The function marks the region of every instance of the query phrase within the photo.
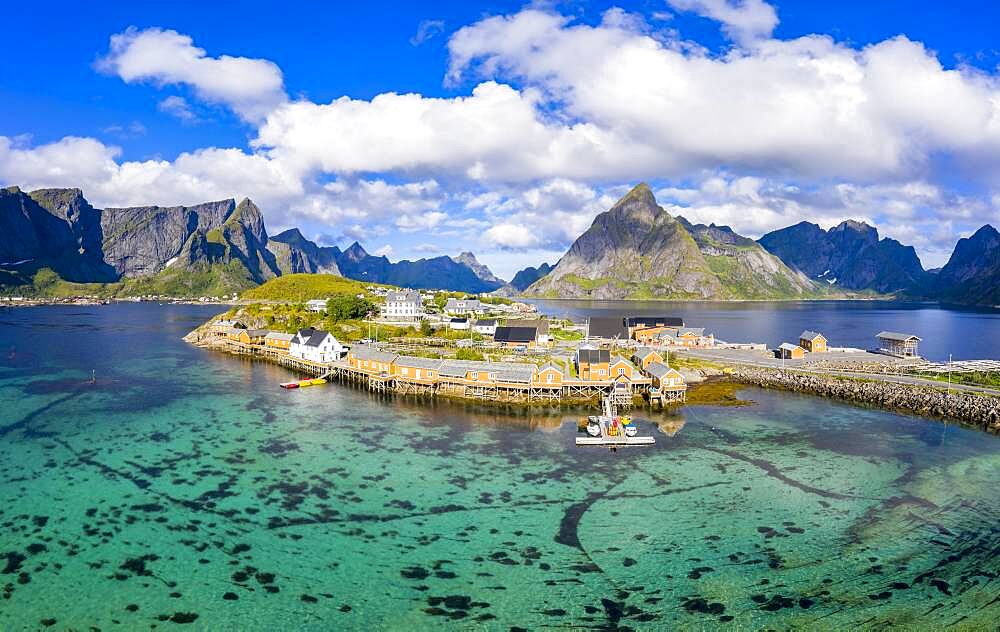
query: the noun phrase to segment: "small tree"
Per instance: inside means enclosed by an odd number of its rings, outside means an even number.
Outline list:
[[[343,320],[348,320],[362,318],[375,307],[368,301],[351,294],[336,294],[327,301],[327,316],[335,322]]]
[[[420,323],[420,333],[425,337],[430,337],[433,333],[433,329],[429,321],[423,318]]]

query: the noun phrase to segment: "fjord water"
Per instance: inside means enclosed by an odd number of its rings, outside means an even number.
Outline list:
[[[955,359],[1000,359],[1000,309],[981,307],[951,307],[930,303],[909,303],[893,301],[757,301],[735,302],[531,300],[543,313],[577,318],[658,315],[681,316],[689,326],[702,327],[724,341],[765,343],[773,347],[785,342],[796,342],[802,330],[821,331],[829,340],[831,345],[867,349],[875,346],[875,335],[881,331],[897,331],[921,336],[920,351],[923,356],[936,361],[946,361],[951,353]]]
[[[478,628],[799,629],[908,628],[993,629],[1000,613],[1000,438],[961,427],[808,397],[753,389],[739,391],[749,406],[688,406],[676,416],[639,412],[640,429],[657,437],[653,448],[615,453],[573,447],[578,411],[504,412],[473,406],[379,397],[337,384],[288,393],[276,387],[290,375],[280,368],[191,348],[179,338],[218,308],[195,306],[121,305],[95,308],[53,307],[0,311],[0,629],[165,629],[180,625],[209,630]]]

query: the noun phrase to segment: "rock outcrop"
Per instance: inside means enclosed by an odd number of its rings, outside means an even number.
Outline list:
[[[1000,305],[1000,233],[992,225],[985,225],[970,237],[959,240],[948,263],[932,278],[930,295],[940,300],[983,305]]]
[[[769,388],[777,388],[835,398],[888,409],[941,418],[953,419],[996,432],[1000,431],[1000,399],[966,391],[953,391],[949,394],[943,389],[881,381],[866,381],[800,373],[775,369],[740,367],[733,370],[731,377],[742,383]]]

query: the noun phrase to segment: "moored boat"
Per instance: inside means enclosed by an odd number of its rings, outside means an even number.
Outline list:
[[[294,389],[299,387],[299,383],[297,382],[285,382],[287,383],[282,383],[281,382],[280,387],[286,389]]]

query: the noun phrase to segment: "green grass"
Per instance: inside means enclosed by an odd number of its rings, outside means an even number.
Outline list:
[[[980,386],[994,388],[1000,388],[1000,372],[978,372],[964,373],[952,372],[950,381],[954,384],[958,384]],[[940,382],[947,385],[949,379],[947,374],[920,374],[920,377]]]
[[[590,291],[600,288],[610,283],[611,279],[604,278],[594,279],[585,278],[575,274],[567,274],[560,278],[559,280],[568,282],[578,286],[583,290]]]
[[[289,274],[270,280],[259,286],[241,293],[241,298],[249,300],[265,300],[301,303],[311,299],[324,298],[334,294],[369,294],[365,286],[378,284],[361,282],[330,274]]]

